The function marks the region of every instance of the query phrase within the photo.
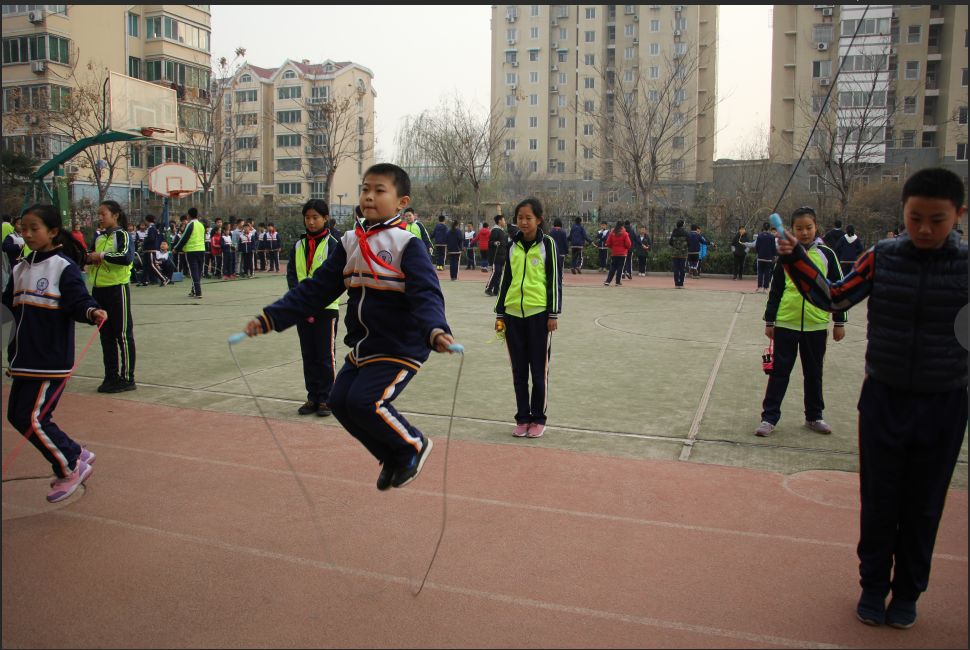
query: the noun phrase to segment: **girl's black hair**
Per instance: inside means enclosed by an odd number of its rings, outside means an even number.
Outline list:
[[[305,218],[307,212],[312,209],[322,216],[329,217],[330,214],[328,204],[322,199],[312,199],[305,203],[302,209],[302,214]]]
[[[624,230],[624,226],[623,222],[619,221],[617,221],[613,229],[614,233],[618,234]]]
[[[453,230],[457,230],[459,225],[459,222],[456,220],[452,220],[451,225],[451,229]]]
[[[517,218],[518,211],[522,208],[527,206],[531,208],[534,215],[544,222],[543,215],[543,208],[541,203],[538,198],[530,197],[523,200],[518,204],[516,206],[513,212],[514,217]],[[538,227],[542,228],[542,222]]]
[[[793,226],[796,219],[803,216],[810,216],[817,227],[817,217],[815,212],[813,208],[805,206],[798,208],[792,213],[790,221],[791,226]]]
[[[86,252],[76,240],[66,231],[61,222],[60,215],[56,208],[51,205],[38,203],[31,206],[23,212],[23,216],[30,214],[38,216],[46,227],[51,230],[56,228],[58,232],[52,242],[55,246],[60,245],[64,254],[79,266],[83,267],[86,257]]]
[[[118,226],[123,229],[127,230],[128,224],[128,217],[118,202],[111,200],[104,200],[100,205],[106,206],[112,214],[116,215],[118,220]]]

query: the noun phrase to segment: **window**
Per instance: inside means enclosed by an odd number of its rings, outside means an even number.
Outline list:
[[[514,151],[515,149],[515,140],[513,139],[507,139],[509,140],[505,140],[505,150],[508,151]]]
[[[904,98],[904,108],[903,112],[906,114],[915,114],[917,110],[917,98],[914,96],[908,96]]]
[[[660,21],[658,20],[651,20],[650,23],[650,32],[659,32],[660,30]]]
[[[618,190],[609,190],[608,195],[607,202],[611,204],[618,202]]]
[[[507,39],[511,41],[515,41],[517,38],[517,30],[514,28],[508,28],[507,31],[506,35]]]
[[[685,89],[680,89],[674,92],[674,99],[675,103],[680,102],[686,101],[686,97],[687,93]]]
[[[592,100],[587,100],[583,102],[584,112],[593,112],[595,109],[595,102]]]
[[[506,118],[506,122],[505,124],[506,128],[515,128],[515,118],[513,117],[508,117]]]
[[[531,172],[537,172],[537,169],[538,165],[537,161],[530,161],[528,165],[528,171]]]
[[[303,111],[297,110],[293,110],[289,111],[277,111],[277,122],[282,124],[293,123],[299,123],[302,121],[301,116]]]
[[[594,135],[593,134],[593,124],[589,123],[585,124],[584,123],[583,131],[583,135],[588,136]]]
[[[593,149],[590,147],[583,146],[583,158],[586,159],[592,159],[593,157]]]
[[[242,161],[235,161],[235,173],[258,172],[258,160],[244,160]]]
[[[921,148],[936,148],[936,133],[932,131],[924,131],[922,136]]]
[[[966,125],[968,122],[968,107],[964,106],[958,108],[958,123],[961,125]]]
[[[529,97],[529,104],[533,106],[538,105],[538,95],[536,94],[530,94]]]
[[[631,37],[635,36],[635,25],[629,24],[624,26],[624,35],[627,37]]]
[[[530,5],[530,15],[534,17],[536,17],[540,15],[539,11],[540,9],[540,5]]]
[[[294,71],[290,70],[288,70],[283,74],[282,78],[285,79],[293,79],[297,77],[297,75]]]
[[[560,94],[558,98],[558,107],[562,108],[567,106],[568,100],[568,98],[564,95]]]
[[[583,176],[583,180],[586,181],[592,181],[593,179],[593,174],[592,170],[584,170]]]
[[[594,87],[594,78],[592,77],[585,77],[584,80],[584,88],[589,89],[593,89]]]
[[[537,50],[530,50],[529,53],[529,61],[538,61],[539,59],[539,51]]]
[[[660,55],[661,48],[659,43],[651,43],[649,47],[649,55],[654,56]]]
[[[162,30],[161,16],[155,16],[153,17],[149,17],[145,19],[146,29],[146,38],[149,39],[160,38]]]
[[[250,136],[248,137],[240,137],[235,139],[235,146],[236,150],[255,149],[257,146],[257,138],[254,136]]]
[[[916,131],[912,130],[905,130],[902,132],[901,147],[904,148],[914,148],[916,140]]]
[[[675,20],[674,28],[675,30],[686,31],[687,29],[687,18],[679,18]]]
[[[905,61],[905,74],[904,78],[908,80],[918,80],[920,77],[920,61]]]
[[[624,60],[628,61],[636,59],[636,47],[625,47],[624,50]]]
[[[326,182],[316,181],[318,182],[311,182],[310,197],[312,199],[326,199]]]
[[[257,184],[253,183],[245,183],[243,184],[237,184],[236,187],[239,195],[255,196],[257,192]]]
[[[235,116],[236,122],[236,126],[257,126],[257,113],[244,113],[242,114],[238,114]]]
[[[648,69],[648,75],[650,79],[659,79],[659,66],[650,66]]]
[[[859,26],[860,20],[854,19],[841,20],[841,35],[847,37],[853,36],[856,32],[858,26],[858,35],[890,34],[890,30],[891,18],[869,18],[862,20]]]
[[[530,38],[534,40],[539,38],[539,28],[537,27],[533,27],[531,28],[530,29]]]
[[[561,50],[557,52],[557,61],[560,63],[564,63],[568,62],[568,51]]]
[[[563,139],[558,139],[557,142],[557,150],[560,151],[565,151],[566,147],[566,141]]]
[[[506,72],[506,84],[511,85],[517,83],[517,74],[513,72]]]
[[[257,90],[253,89],[252,90],[236,91],[235,93],[236,103],[257,102]]]
[[[564,117],[559,117],[558,120],[558,126],[560,129],[564,129],[567,127],[566,118]]]
[[[516,96],[514,95],[506,95],[506,106],[509,107],[514,107],[516,104]]]
[[[529,150],[537,150],[538,148],[538,140],[536,139],[529,139]]]
[[[128,75],[135,78],[140,79],[142,78],[141,71],[141,59],[134,57],[129,57],[128,64]]]
[[[565,41],[568,37],[568,33],[567,29],[563,28],[559,28],[559,40],[561,41]]]
[[[128,166],[131,167],[140,168],[144,166],[143,164],[142,147],[135,145],[129,145],[129,149]]]
[[[285,135],[277,135],[277,139],[276,146],[281,148],[290,147],[298,147],[301,143],[301,136],[297,134],[289,134]]]
[[[957,143],[956,148],[956,153],[955,160],[960,161],[967,161],[967,143]]]
[[[132,37],[138,37],[139,35],[138,29],[139,23],[139,16],[132,13],[128,13],[128,35]]]
[[[286,171],[299,171],[302,167],[302,160],[299,158],[282,158],[277,160],[277,171],[285,172]]]
[[[647,94],[648,96],[648,101],[653,102],[659,102],[659,92],[656,90],[649,90]]]
[[[813,78],[820,78],[824,77],[831,78],[832,60],[815,60],[812,67],[813,73]]]
[[[529,82],[532,83],[538,83],[538,73],[537,71],[533,71],[529,73]]]
[[[886,104],[886,91],[875,91],[871,93],[864,91],[841,91],[838,96],[839,108],[853,108],[884,107]],[[914,107],[913,112],[915,112],[915,97],[911,97],[914,103]]]
[[[595,19],[595,8],[586,8],[585,12],[586,18],[587,19]]]
[[[302,194],[301,183],[297,182],[293,183],[277,183],[277,193],[280,195],[298,195]]]
[[[12,63],[21,63],[38,60],[46,60],[65,64],[69,63],[69,40],[51,35],[42,34],[30,36],[25,36],[3,39],[3,49],[2,60],[3,64]]]
[[[251,83],[252,79],[251,75],[247,74],[243,74],[239,79],[239,83]]]
[[[685,137],[681,136],[676,136],[672,138],[672,148],[677,149],[684,149],[685,145]]]
[[[961,82],[961,86],[963,87],[967,87],[968,85],[968,68],[962,68]]]
[[[594,190],[584,190],[582,197],[583,202],[594,202]]]
[[[593,66],[595,63],[595,55],[593,54],[586,54],[584,57],[584,61],[585,65]]]
[[[506,63],[517,63],[517,51],[506,51]]]
[[[278,99],[282,100],[289,99],[299,99],[302,95],[302,90],[300,86],[287,86],[285,87],[281,87],[277,89],[278,93]]]
[[[588,30],[584,32],[584,41],[589,43],[595,42],[595,30]]]
[[[529,119],[529,128],[537,128],[538,126],[538,117],[536,116],[530,116]]]
[[[632,82],[633,80],[633,71],[629,69],[625,70],[624,69],[623,81],[626,82]]]
[[[679,42],[674,44],[674,56],[676,57],[685,55],[687,51],[687,43]]]
[[[917,44],[921,42],[921,25],[910,25],[908,28],[907,39],[907,43],[912,44]]]
[[[558,77],[560,85],[565,86],[567,83],[567,74],[563,72],[560,72]]]

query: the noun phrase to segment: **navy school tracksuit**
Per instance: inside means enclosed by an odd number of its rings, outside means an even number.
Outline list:
[[[339,315],[338,306],[339,298],[335,300],[306,319],[299,319],[296,324],[300,342],[307,401],[320,405],[329,405],[331,388],[335,377],[335,345]],[[291,260],[287,267],[287,281],[289,289],[293,289],[300,283],[312,277],[314,271],[322,265],[340,244],[327,228],[314,235],[306,234],[296,242]]]
[[[464,242],[464,236],[463,231],[456,229],[449,229],[446,239],[447,252],[449,263],[450,280],[456,280],[458,276],[460,258]]]
[[[100,306],[88,293],[81,271],[76,264],[58,251],[31,253],[13,268],[11,281],[3,292],[2,303],[14,313],[15,335],[8,345],[9,373],[13,380],[8,399],[7,418],[15,428],[31,442],[51,465],[57,477],[64,478],[74,470],[82,448],[52,421],[52,414],[59,397],[54,395],[69,375],[74,364],[75,338],[73,321],[91,323],[91,313]]]
[[[313,275],[263,311],[259,318],[265,331],[285,329],[336,299],[346,290],[348,297],[345,324],[347,332],[344,341],[350,351],[331,388],[329,407],[339,422],[382,463],[403,467],[425,447],[425,436],[401,415],[392,404],[428,358],[434,338],[440,333],[451,333],[445,317],[444,300],[438,279],[424,243],[404,228],[404,222],[397,216],[382,223],[360,227],[342,236],[340,243]]]
[[[517,408],[515,419],[517,424],[546,424],[547,414],[549,364],[551,357],[551,333],[547,329],[548,319],[557,319],[561,312],[562,270],[558,263],[558,252],[554,240],[540,231],[534,242],[524,242],[521,232],[517,232],[508,245],[495,312],[505,325],[505,337],[510,358]],[[532,380],[531,399],[529,391],[529,376]]]
[[[92,296],[108,314],[108,319],[100,331],[106,382],[120,379],[133,384],[136,356],[129,283],[134,254],[131,239],[123,229],[115,228],[99,236],[96,240],[94,250],[104,253],[103,261],[91,271],[89,266],[89,274],[93,276]]]

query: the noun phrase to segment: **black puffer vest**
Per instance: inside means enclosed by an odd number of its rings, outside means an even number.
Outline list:
[[[916,248],[907,235],[877,243],[875,249],[873,284],[868,306],[868,345],[866,355],[866,372],[876,380],[912,392],[942,392],[967,387],[967,352],[958,342],[955,333],[956,315],[968,301],[968,271],[967,244],[961,244],[958,233],[952,232],[941,250],[924,251]]]

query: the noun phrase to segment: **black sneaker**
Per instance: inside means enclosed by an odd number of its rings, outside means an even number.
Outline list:
[[[318,416],[323,417],[330,416],[332,412],[331,411],[326,403],[321,402],[318,406],[316,413]]]
[[[114,392],[116,391],[110,390],[120,381],[121,381],[119,377],[114,377],[110,378],[105,378],[101,385],[97,388],[97,392],[103,393]]]
[[[425,442],[420,453],[414,455],[405,466],[397,470],[394,474],[391,483],[392,487],[399,488],[405,486],[416,478],[420,472],[433,447],[432,441],[429,437],[425,436],[424,440]]]
[[[899,629],[909,629],[915,624],[917,617],[916,601],[908,601],[893,597],[890,602],[885,614],[885,619],[889,626]]]
[[[316,412],[318,408],[318,404],[311,401],[306,401],[302,406],[298,408],[298,414],[303,415],[307,415]]]
[[[394,468],[387,464],[382,464],[382,468],[376,483],[377,489],[380,491],[387,491],[391,486],[395,471]]]
[[[884,624],[887,618],[887,612],[885,604],[885,596],[881,597],[877,595],[863,591],[857,606],[856,617],[866,625],[877,626]]]
[[[101,392],[108,393],[117,393],[135,390],[137,387],[134,381],[130,381],[122,379],[118,379]]]

